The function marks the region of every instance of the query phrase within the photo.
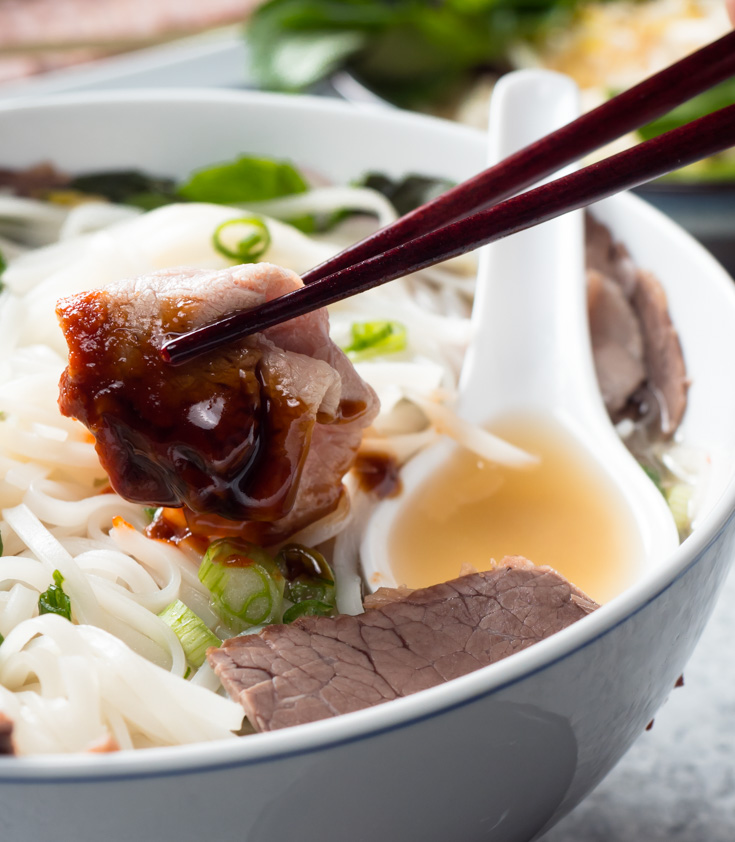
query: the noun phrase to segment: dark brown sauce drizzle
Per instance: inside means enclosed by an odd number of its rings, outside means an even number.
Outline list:
[[[399,468],[397,461],[394,457],[384,454],[378,454],[364,453],[357,456],[353,469],[357,476],[360,488],[375,495],[381,499],[397,496],[401,490],[401,484]]]

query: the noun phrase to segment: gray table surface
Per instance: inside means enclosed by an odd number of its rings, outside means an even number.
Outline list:
[[[735,842],[735,571],[733,567],[710,621],[684,673],[685,686],[673,691],[665,705],[656,716],[653,728],[643,734],[614,770],[580,806],[543,837],[543,842],[694,842]]]

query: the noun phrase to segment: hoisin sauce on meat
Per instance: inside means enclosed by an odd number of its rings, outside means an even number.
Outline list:
[[[80,419],[94,435],[97,452],[115,490],[128,500],[150,506],[186,507],[195,513],[216,512],[226,519],[271,521],[284,515],[291,509],[314,420],[303,413],[301,403],[281,390],[275,377],[265,375],[258,350],[242,345],[234,351],[172,368],[161,361],[159,341],[132,326],[116,324],[103,293],[92,291],[62,302],[57,312],[70,349],[69,366],[61,378],[59,404],[63,414]],[[162,325],[176,321],[176,313],[161,313]]]

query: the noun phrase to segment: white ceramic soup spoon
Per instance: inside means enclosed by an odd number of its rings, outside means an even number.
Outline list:
[[[587,317],[584,257],[584,219],[580,210],[485,247],[480,255],[477,290],[473,311],[473,339],[461,373],[458,411],[461,418],[496,431],[541,457],[537,468],[494,468],[447,439],[414,457],[401,472],[401,494],[378,504],[365,533],[360,551],[368,587],[407,585],[415,587],[455,577],[466,560],[482,570],[506,554],[520,554],[555,567],[599,601],[605,601],[660,564],[678,545],[677,529],[664,498],[624,446],[608,418],[595,377]],[[507,75],[497,85],[491,105],[489,155],[491,164],[578,116],[578,92],[571,80],[554,73],[533,70]],[[490,537],[497,525],[507,530],[503,539]]]

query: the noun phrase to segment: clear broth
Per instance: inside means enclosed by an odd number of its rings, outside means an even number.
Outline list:
[[[508,469],[482,460],[465,449],[458,448],[424,486],[413,495],[389,537],[393,572],[397,581],[410,587],[423,587],[456,577],[465,561],[480,570],[488,569],[491,559],[500,560],[506,555],[522,555],[539,565],[550,565],[600,603],[621,592],[630,583],[643,551],[633,515],[619,490],[609,482],[593,460],[561,425],[524,417],[493,426],[493,432],[541,458],[539,465],[527,470]]]

